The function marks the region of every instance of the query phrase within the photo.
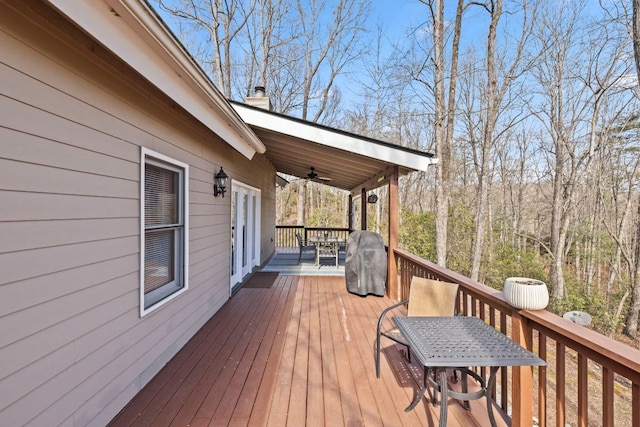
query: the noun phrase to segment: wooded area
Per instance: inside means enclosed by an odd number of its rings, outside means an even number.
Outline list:
[[[550,308],[560,314],[571,309],[590,312],[595,327],[607,334],[621,332],[636,338],[640,305],[640,128],[638,80],[634,58],[634,16],[632,2],[518,0],[415,0],[422,5],[420,17],[408,17],[400,38],[390,39],[385,24],[371,25],[372,3],[366,0],[157,0],[153,3],[216,84],[231,99],[244,100],[257,85],[265,86],[275,111],[436,154],[441,162],[429,172],[414,174],[400,180],[401,214],[401,247],[499,289],[507,276],[527,276],[548,282],[553,298]],[[278,224],[303,223],[310,226],[346,226],[347,194],[303,179],[294,181],[278,193]],[[379,201],[370,211],[369,228],[385,234],[385,188],[380,188]]]

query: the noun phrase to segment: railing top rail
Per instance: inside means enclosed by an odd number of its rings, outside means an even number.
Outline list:
[[[616,366],[616,371],[631,379],[636,383],[640,385],[640,351],[624,343],[603,335],[596,331],[574,323],[546,310],[531,311],[522,309],[518,314],[536,324],[539,329],[552,338],[565,343],[570,342],[570,347],[576,347],[591,359],[607,367],[611,367],[613,362]]]
[[[303,227],[307,230],[315,231],[318,230],[328,230],[343,231],[347,231],[351,230],[347,227]]]
[[[473,296],[508,315],[517,315],[536,325],[535,329],[540,330],[552,338],[578,350],[582,351],[591,359],[605,366],[615,365],[615,370],[640,385],[640,351],[626,344],[569,321],[551,312],[545,310],[533,311],[515,309],[507,303],[502,292],[424,259],[401,249],[396,249],[395,253],[411,262],[423,266],[432,273],[443,280],[457,283],[462,287],[464,292]]]
[[[503,293],[500,291],[478,282],[451,270],[447,269],[404,250],[396,248],[395,253],[414,263],[425,267],[443,280],[457,283],[464,286],[465,292],[485,302],[507,314],[512,314],[518,311],[510,306],[504,298]]]

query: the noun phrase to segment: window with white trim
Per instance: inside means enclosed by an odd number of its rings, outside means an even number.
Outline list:
[[[141,316],[164,304],[188,288],[188,165],[147,149],[142,148],[141,191],[141,262],[140,311]]]

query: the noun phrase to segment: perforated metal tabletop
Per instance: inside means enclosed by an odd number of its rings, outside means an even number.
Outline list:
[[[544,361],[477,317],[457,316],[451,317],[394,317],[393,319],[398,328],[409,342],[412,350],[422,364],[427,367],[492,366],[536,366],[545,365]]]
[[[491,396],[487,391],[492,389],[497,370],[503,366],[543,366],[546,362],[521,346],[477,317],[457,316],[451,317],[394,317],[393,320],[408,342],[412,352],[424,367],[423,385],[413,401],[404,411],[413,410],[424,396],[428,386],[428,377],[430,372],[434,372],[433,383],[437,384],[442,394],[440,416],[440,427],[446,426],[447,418],[447,396],[462,400],[478,399],[484,396],[491,426],[496,426]],[[465,384],[462,392],[454,392],[448,389],[446,374],[446,368],[456,368],[471,375],[478,380],[481,387],[481,392],[467,392]],[[474,367],[491,367],[488,382],[467,368]]]

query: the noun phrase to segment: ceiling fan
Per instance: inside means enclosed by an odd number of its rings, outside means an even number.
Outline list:
[[[318,176],[316,172],[314,167],[310,167],[310,172],[307,174],[307,178],[313,180],[317,178]]]
[[[326,182],[331,181],[331,178],[322,176],[318,176],[318,175],[315,171],[315,167],[310,167],[310,171],[307,175],[307,179],[309,179],[313,181],[319,181]]]

